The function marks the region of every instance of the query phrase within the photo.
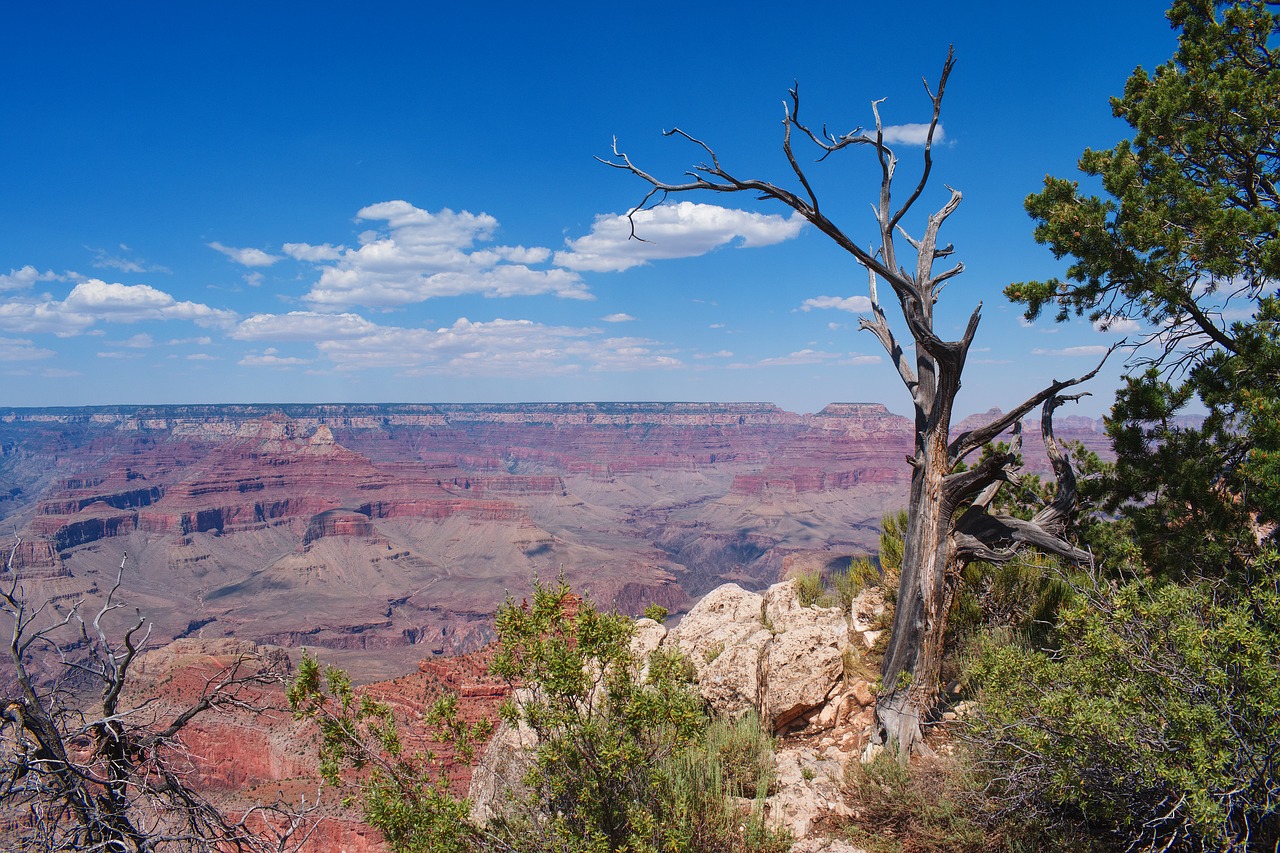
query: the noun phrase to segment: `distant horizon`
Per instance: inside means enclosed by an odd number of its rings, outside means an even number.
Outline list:
[[[94,404],[75,406],[58,405],[44,406],[0,406],[0,413],[73,411],[93,411],[109,413],[137,410],[242,408],[282,409],[286,408],[313,409],[333,408],[456,407],[480,408],[485,407],[516,409],[523,407],[552,406],[585,407],[632,406],[695,406],[718,407],[752,406],[771,407],[785,413],[803,416],[821,414],[825,409],[837,406],[876,407],[896,417],[909,419],[911,415],[897,411],[882,402],[834,400],[813,411],[797,411],[768,400],[544,400],[520,401],[469,401],[281,402],[242,401],[234,402],[146,403]],[[1005,411],[998,406],[981,410],[970,411],[956,419],[956,423],[967,417]],[[1038,406],[1027,417],[1039,416]],[[1077,413],[1065,412],[1058,417],[1070,416]]]

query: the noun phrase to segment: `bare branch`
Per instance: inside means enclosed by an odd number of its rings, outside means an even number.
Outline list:
[[[1055,381],[1049,386],[1026,400],[1007,413],[989,424],[971,431],[966,431],[952,441],[949,448],[951,456],[957,460],[963,459],[971,452],[997,437],[1034,407],[1057,395],[1061,391],[1083,383],[1093,378],[1098,373],[1119,344],[1116,344],[1109,348],[1097,366],[1082,376],[1064,381]]]
[[[939,121],[942,102],[947,81],[955,63],[954,46],[950,46],[944,65],[936,94],[930,91],[926,80],[925,88],[933,103],[933,111],[928,130],[923,155],[924,164],[921,176],[911,195],[889,222],[890,226],[896,225],[910,209],[923,191],[930,177],[932,166],[932,144]]]

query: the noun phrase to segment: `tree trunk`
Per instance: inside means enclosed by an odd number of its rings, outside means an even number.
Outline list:
[[[925,436],[913,471],[900,581],[893,627],[882,664],[882,691],[876,705],[876,720],[883,737],[896,744],[902,754],[915,750],[922,742],[922,724],[927,721],[937,699],[947,617],[955,587],[947,579],[947,567],[951,561],[949,536],[954,510],[945,499],[944,486],[950,463],[945,434],[937,428]]]

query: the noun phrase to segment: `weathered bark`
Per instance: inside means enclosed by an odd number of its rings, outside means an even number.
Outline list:
[[[954,253],[951,246],[937,243],[941,227],[962,201],[961,193],[951,188],[947,203],[926,218],[920,237],[912,238],[901,223],[926,188],[932,169],[932,143],[938,128],[943,95],[955,58],[949,52],[935,92],[924,86],[933,104],[919,178],[903,205],[893,208],[892,187],[898,160],[885,141],[878,101],[873,103],[874,131],[857,128],[841,136],[813,131],[799,120],[799,91],[792,89],[784,117],[783,152],[799,186],[795,191],[767,181],[740,178],[725,170],[711,146],[677,128],[666,132],[697,144],[711,160],[688,171],[689,181],[667,183],[640,169],[614,144],[614,160],[601,161],[645,179],[652,187],[632,214],[673,192],[747,192],[788,205],[847,252],[868,272],[872,316],[861,318],[860,328],[871,332],[884,347],[912,399],[916,427],[915,453],[907,459],[913,468],[900,588],[894,622],[882,669],[884,688],[876,703],[880,735],[905,753],[923,744],[921,726],[935,706],[947,618],[964,563],[983,555],[998,559],[1025,546],[1042,547],[1073,560],[1083,554],[1062,539],[1059,521],[1070,513],[1066,504],[1050,516],[1028,522],[987,515],[986,506],[1001,482],[1009,478],[1006,459],[990,459],[963,472],[955,471],[959,462],[1018,423],[1033,407],[1045,403],[1047,420],[1062,390],[1091,378],[1098,369],[1076,379],[1055,382],[991,424],[952,439],[949,426],[967,355],[980,321],[980,303],[958,341],[943,341],[934,331],[933,308],[945,284],[964,270],[963,263],[935,272],[934,265]],[[845,148],[864,145],[874,150],[881,174],[880,193],[874,208],[879,237],[873,248],[862,248],[820,210],[817,196],[791,145],[796,130],[822,150],[819,162]],[[881,280],[890,286],[915,347],[914,362],[891,329],[876,286]],[[915,253],[914,271],[899,261],[895,240],[901,236]]]

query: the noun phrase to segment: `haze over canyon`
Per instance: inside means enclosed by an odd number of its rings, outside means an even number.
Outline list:
[[[227,405],[0,410],[0,520],[23,540],[14,563],[33,600],[93,598],[110,586],[127,551],[123,588],[127,601],[153,622],[151,643],[186,637],[232,637],[266,644],[320,648],[365,681],[409,671],[423,657],[474,650],[490,639],[490,615],[506,595],[523,596],[535,575],[564,577],[605,605],[635,614],[652,602],[682,613],[703,593],[728,580],[760,590],[794,567],[824,568],[875,550],[881,516],[904,504],[913,425],[878,404],[836,403],[813,415],[791,414],[769,403],[565,403],[561,404]],[[1061,417],[1059,435],[1103,449],[1101,424],[1085,418]],[[1029,469],[1044,469],[1035,435],[1027,440]]]

